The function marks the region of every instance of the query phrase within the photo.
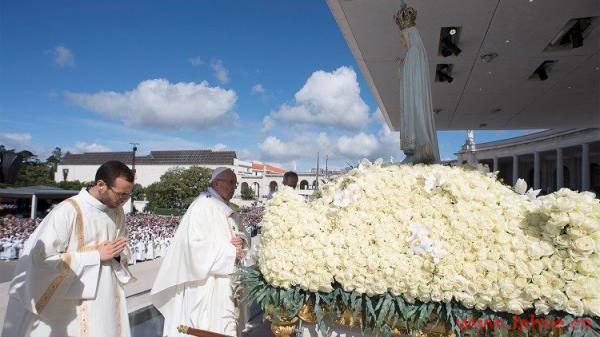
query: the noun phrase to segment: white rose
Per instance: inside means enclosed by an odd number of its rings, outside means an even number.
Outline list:
[[[515,287],[511,281],[507,279],[500,281],[499,286],[500,290],[500,294],[505,298],[513,298],[515,295]]]
[[[548,296],[548,298],[553,307],[553,308],[557,309],[562,310],[567,301],[567,297],[564,293],[559,290],[554,289],[551,292]]]
[[[584,297],[584,290],[581,286],[581,285],[575,282],[568,282],[566,286],[566,293],[570,300],[571,299],[576,299],[578,300]]]
[[[522,260],[518,259],[516,260],[515,261],[515,267],[516,271],[519,276],[527,278],[531,278],[532,275],[529,269],[527,264]]]
[[[581,237],[577,239],[571,243],[571,251],[572,255],[574,253],[579,256],[588,256],[592,254],[594,250],[594,242],[591,238],[586,236],[587,237]]]
[[[594,263],[591,259],[586,259],[581,261],[577,262],[577,272],[584,275],[593,276],[598,272],[598,262]]]
[[[533,284],[528,284],[524,289],[523,291],[525,295],[525,298],[530,301],[537,299],[539,299],[541,295],[541,291],[539,287],[537,285]]]
[[[519,291],[523,289],[527,286],[528,282],[526,278],[520,277],[519,277],[514,280],[514,284],[517,291]]]
[[[521,303],[517,300],[510,300],[507,305],[507,311],[514,314],[522,314],[523,312],[523,307]]]
[[[540,260],[532,260],[528,261],[527,265],[531,274],[533,275],[537,275],[541,273],[544,268],[544,263]]]
[[[569,239],[567,235],[559,235],[555,237],[554,237],[553,241],[555,245],[559,247],[560,248],[567,248],[569,245],[570,240]]]
[[[585,313],[593,315],[597,317],[600,317],[600,299],[597,298],[592,300],[583,299],[583,304]]]
[[[577,299],[569,299],[566,304],[565,307],[565,311],[566,311],[576,316],[582,316],[584,312],[584,306],[581,300]]]
[[[538,315],[546,315],[549,313],[551,309],[549,305],[545,302],[541,300],[539,300],[534,302],[535,309],[535,313]]]
[[[515,192],[521,195],[523,195],[526,193],[527,189],[527,184],[524,179],[519,178],[515,184],[514,189]]]

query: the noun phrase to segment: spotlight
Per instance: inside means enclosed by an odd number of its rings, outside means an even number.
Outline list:
[[[534,71],[530,77],[530,79],[534,78],[535,77],[539,77],[540,80],[544,81],[548,79],[550,75],[547,75],[551,72],[553,65],[558,61],[552,60],[547,60],[543,62],[534,70]]]
[[[577,19],[574,19],[569,22],[573,22],[571,27],[560,37],[556,37],[551,43],[555,43],[560,38],[559,45],[565,45],[570,43],[572,46],[572,48],[579,48],[583,46],[583,32],[587,30],[591,26],[592,20],[591,18],[581,18]],[[563,32],[561,31],[559,35]]]
[[[572,27],[571,32],[571,37],[572,47],[574,48],[578,48],[583,46],[583,37],[581,28],[580,23],[578,20],[575,25]]]
[[[441,43],[441,52],[442,56],[447,57],[453,54],[457,56],[461,53],[462,50],[454,44],[449,36],[447,36],[442,38]]]
[[[437,74],[440,82],[445,82],[452,83],[454,78],[442,72],[439,72],[438,70]]]
[[[451,69],[449,64],[440,64],[438,65],[437,66],[436,73],[436,77],[438,82],[445,82],[452,83],[454,78],[450,76]]]
[[[544,66],[540,66],[535,70],[535,74],[536,74],[539,76],[540,80],[544,81],[548,79],[548,76]]]
[[[447,57],[453,54],[457,56],[461,53],[461,49],[456,45],[458,45],[461,33],[461,27],[442,27],[440,31],[439,44],[438,55],[445,57]]]

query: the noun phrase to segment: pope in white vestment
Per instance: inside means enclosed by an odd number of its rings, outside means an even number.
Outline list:
[[[181,221],[172,243],[165,256],[151,292],[152,303],[161,312],[165,319],[163,336],[175,337],[185,335],[177,333],[177,327],[183,324],[191,327],[235,336],[237,328],[236,324],[237,316],[233,300],[231,275],[235,270],[235,262],[243,257],[242,249],[236,222],[236,215],[227,202],[233,195],[237,182],[235,174],[229,169],[217,168],[213,174],[209,191],[201,194],[190,206]]]
[[[130,254],[126,247],[126,238],[128,234],[122,207],[116,207],[124,197],[117,198],[113,196],[108,205],[99,200],[84,189],[78,195],[63,202],[46,217],[26,242],[22,256],[17,265],[9,291],[9,302],[1,337],[41,336],[59,336],[102,337],[131,336],[123,286],[133,278],[126,267]],[[119,244],[107,256],[106,246],[113,247],[113,240]],[[120,192],[127,195],[131,192]]]

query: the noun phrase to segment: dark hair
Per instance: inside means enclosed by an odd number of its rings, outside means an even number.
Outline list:
[[[127,181],[133,183],[134,181],[134,175],[132,170],[122,162],[114,160],[111,160],[101,165],[97,171],[95,177],[95,184],[100,180],[104,181],[109,187],[113,185],[115,181],[118,177],[122,177]]]
[[[285,172],[285,174],[283,176],[283,182],[285,183],[286,181],[292,177],[296,177],[294,178],[298,179],[298,174],[292,171],[287,171],[289,172]]]

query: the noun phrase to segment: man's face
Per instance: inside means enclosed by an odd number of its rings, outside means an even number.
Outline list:
[[[298,177],[294,176],[291,176],[287,178],[287,179],[284,183],[284,185],[288,186],[294,189],[296,189],[297,184],[298,180]]]
[[[101,202],[110,208],[116,208],[122,206],[129,199],[133,189],[133,183],[129,182],[125,179],[121,177],[117,177],[112,185],[113,186],[108,186],[104,181],[100,180],[98,181],[96,186],[98,187]]]
[[[230,170],[226,170],[217,176],[215,180],[214,189],[225,201],[229,201],[233,196],[237,187],[237,179],[235,173]]]

